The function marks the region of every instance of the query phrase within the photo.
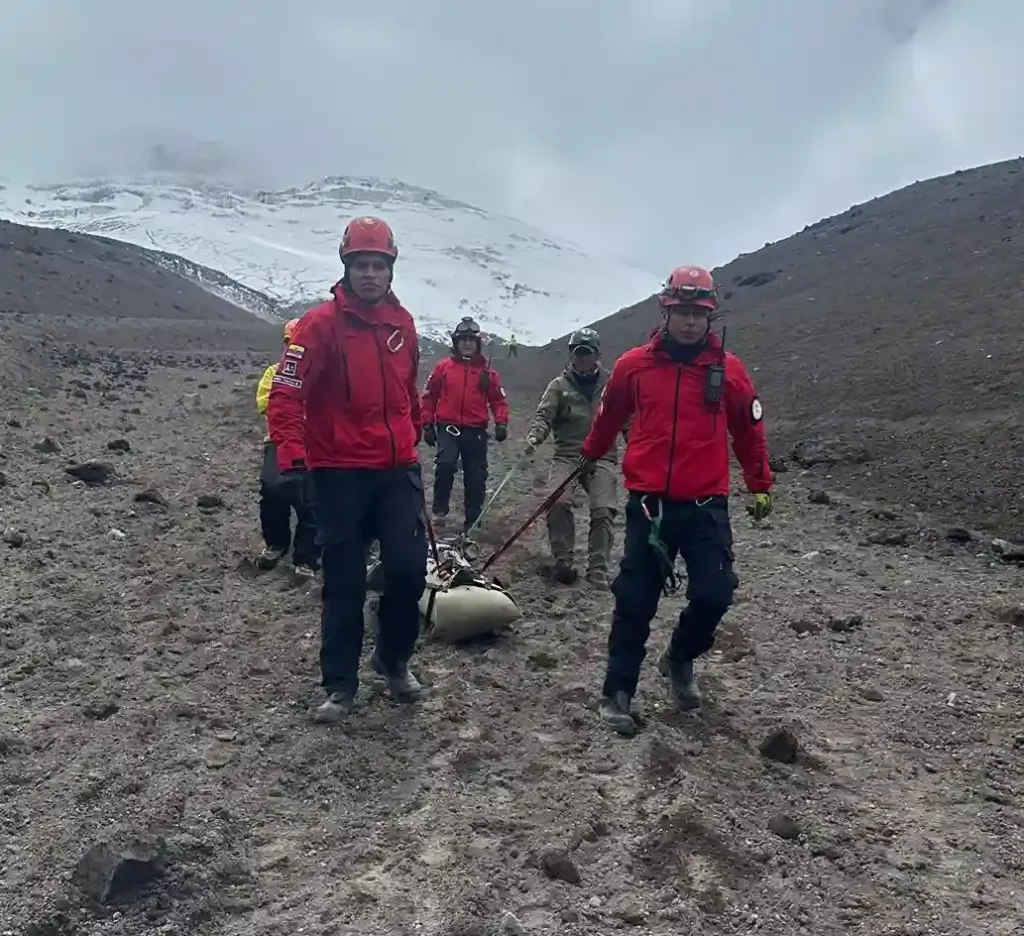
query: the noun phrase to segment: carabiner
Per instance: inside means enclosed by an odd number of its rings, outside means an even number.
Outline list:
[[[640,504],[643,515],[650,523],[654,524],[657,516],[657,514],[653,515],[647,505],[648,500],[658,500],[654,495],[647,494],[640,497]]]
[[[450,435],[457,438],[462,434],[458,426],[451,424],[446,424],[445,431]]]

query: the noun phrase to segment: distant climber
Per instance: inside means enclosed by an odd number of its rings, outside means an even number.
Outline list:
[[[661,592],[673,590],[675,556],[680,553],[687,567],[687,601],[658,667],[669,676],[675,703],[683,710],[699,707],[701,701],[692,663],[712,647],[717,626],[731,604],[738,581],[733,570],[732,534],[729,513],[729,435],[754,502],[750,512],[757,522],[771,513],[773,480],[763,422],[763,407],[742,360],[725,350],[722,342],[710,329],[719,305],[712,274],[700,267],[682,266],[672,272],[658,298],[665,321],[646,344],[627,351],[616,361],[592,428],[582,447],[585,474],[595,471],[598,460],[609,451],[622,427],[633,416],[622,464],[627,498],[624,552],[612,590],[615,600],[609,639],[609,657],[600,708],[601,719],[619,734],[632,735],[636,728],[630,710]]]
[[[274,377],[268,411],[270,434],[278,446],[278,462],[283,478],[299,486],[308,470],[315,492],[323,579],[320,660],[322,684],[329,696],[314,715],[318,721],[335,722],[352,711],[358,687],[358,671],[364,636],[367,549],[374,538],[379,541],[383,582],[376,647],[371,662],[374,669],[386,677],[392,698],[407,703],[420,697],[421,685],[408,668],[419,632],[419,600],[425,588],[427,553],[422,475],[416,449],[422,434],[418,390],[419,341],[412,317],[391,290],[397,248],[391,228],[380,218],[360,217],[347,224],[338,250],[345,274],[331,289],[332,298],[308,311],[298,323]]]
[[[500,443],[506,441],[509,409],[499,373],[483,355],[480,328],[471,317],[464,317],[451,332],[452,349],[450,356],[437,364],[428,378],[422,398],[424,441],[436,449],[432,514],[441,521],[448,516],[452,488],[460,457],[462,462],[464,493],[464,530],[468,531],[480,515],[484,504],[488,471],[488,427],[491,413],[494,418],[494,440]]]
[[[257,560],[258,567],[267,570],[275,568],[280,560],[291,550],[294,576],[299,582],[312,580],[317,572],[319,550],[316,544],[316,528],[311,492],[306,486],[281,487],[281,477],[277,465],[277,447],[268,433],[265,437],[261,474],[259,510],[261,529],[265,545]],[[267,367],[260,380],[256,392],[256,408],[261,415],[266,413],[273,379],[280,365],[276,362]],[[292,319],[283,326],[284,344],[289,343],[298,319]],[[296,524],[293,538],[291,527],[291,515],[293,508],[296,515]]]
[[[526,452],[531,455],[550,433],[554,438],[554,463],[563,475],[568,475],[579,461],[582,446],[591,428],[609,373],[600,363],[600,341],[598,333],[589,327],[573,332],[569,340],[570,359],[563,372],[549,383],[541,399],[527,437]],[[581,484],[589,500],[589,528],[586,579],[597,587],[607,587],[609,562],[614,536],[614,520],[617,513],[617,445],[613,442],[607,453],[596,462],[594,469]],[[574,564],[575,526],[572,504],[563,496],[547,513],[547,522],[550,546],[554,560],[553,576],[560,582],[571,585],[578,578]]]
[[[510,336],[507,347],[507,358],[517,357],[518,353],[518,344],[514,334]]]

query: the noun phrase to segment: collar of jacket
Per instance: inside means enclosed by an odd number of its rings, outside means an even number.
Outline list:
[[[704,340],[704,345],[700,352],[688,363],[693,364],[705,365],[720,362],[723,355],[723,347],[719,335],[709,331]],[[651,354],[659,360],[675,363],[665,348],[666,336],[663,326],[651,333],[650,340],[647,346]]]
[[[354,316],[369,325],[386,325],[397,328],[403,325],[407,314],[397,297],[390,289],[377,303],[368,303],[358,298],[339,281],[331,289],[336,310],[339,314]]]
[[[468,358],[458,354],[454,349],[450,353],[450,359],[458,363],[464,363],[473,366],[487,366],[487,361],[482,353],[475,353]]]
[[[607,377],[608,373],[604,367],[599,363],[593,374],[591,385],[599,384]],[[567,364],[563,372],[565,377],[574,383],[581,375],[574,371],[571,364]]]

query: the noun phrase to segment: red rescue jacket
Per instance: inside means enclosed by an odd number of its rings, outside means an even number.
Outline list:
[[[300,319],[284,352],[272,384],[267,411],[269,434],[278,447],[278,466],[283,471],[303,460],[308,468],[388,469],[416,463],[421,424],[418,390],[418,338],[413,318],[391,292],[375,306],[360,301],[339,283],[332,288],[333,298],[307,311]]]
[[[473,428],[487,428],[489,421],[488,407],[496,423],[508,425],[509,409],[499,373],[479,354],[467,360],[454,355],[436,364],[428,379],[422,398],[423,423],[444,423]]]
[[[627,490],[657,495],[669,500],[698,500],[717,495],[728,495],[730,486],[728,432],[749,490],[753,493],[768,492],[773,484],[764,429],[762,405],[742,360],[730,353],[724,353],[725,380],[721,400],[716,404],[705,403],[705,381],[709,365],[724,362],[721,341],[710,334],[706,346],[692,362],[676,363],[663,348],[663,339],[659,331],[648,344],[626,351],[615,363],[599,409],[581,452],[586,459],[604,456],[627,421],[631,420],[623,462],[623,475]]]

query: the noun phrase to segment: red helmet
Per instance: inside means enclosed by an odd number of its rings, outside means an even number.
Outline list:
[[[705,269],[697,266],[685,265],[673,270],[666,281],[659,296],[659,303],[663,309],[679,306],[699,306],[713,313],[718,307],[717,291],[711,273]]]
[[[367,252],[381,254],[395,260],[399,254],[392,230],[386,222],[377,217],[360,217],[349,222],[345,229],[339,248],[339,255],[343,262],[349,256],[356,253]]]

